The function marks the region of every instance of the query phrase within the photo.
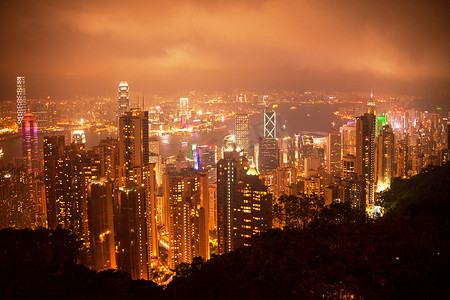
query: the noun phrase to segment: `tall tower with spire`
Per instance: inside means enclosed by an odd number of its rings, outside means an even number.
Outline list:
[[[125,112],[130,110],[130,104],[129,87],[127,82],[123,81],[119,83],[118,92],[118,117],[120,118]]]
[[[25,77],[21,76],[20,76],[16,78],[16,90],[17,110],[17,122],[19,126],[19,128],[21,128],[22,120],[26,112],[27,107],[26,103],[25,82]]]

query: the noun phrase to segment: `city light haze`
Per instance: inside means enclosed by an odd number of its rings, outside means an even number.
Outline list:
[[[138,91],[144,94],[173,93],[194,89],[213,90],[229,90],[235,88],[307,89],[323,89],[334,91],[368,91],[372,88],[378,91],[425,95],[441,95],[449,92],[450,72],[450,51],[448,5],[445,1],[422,2],[417,1],[197,1],[180,0],[168,2],[154,1],[75,1],[10,1],[2,5],[1,22],[3,46],[0,50],[2,65],[0,72],[0,91],[5,99],[14,99],[15,77],[19,75],[29,77],[28,96],[34,98],[40,98],[50,95],[58,98],[79,95],[95,96],[113,94],[118,81],[126,80]]]

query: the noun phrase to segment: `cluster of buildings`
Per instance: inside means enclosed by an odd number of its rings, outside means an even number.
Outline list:
[[[413,110],[376,111],[378,102],[371,97],[364,113],[321,138],[299,133],[291,136],[277,127],[277,113],[266,105],[263,114],[264,134],[254,146],[250,144],[250,128],[249,113],[241,110],[234,114],[234,134],[226,136],[218,145],[191,145],[188,157],[181,153],[168,157],[160,152],[159,138],[152,130],[157,113],[131,107],[128,83],[119,83],[116,118],[118,137],[105,139],[90,149],[86,149],[85,136],[82,130],[73,131],[70,138],[56,134],[44,136],[42,150],[38,145],[38,122],[32,114],[26,113],[25,78],[17,77],[17,124],[21,128],[22,144],[22,160],[20,166],[0,169],[0,226],[19,228],[67,228],[78,236],[83,245],[83,263],[96,270],[115,268],[128,272],[135,279],[150,279],[163,282],[155,270],[173,270],[181,263],[189,263],[198,255],[207,261],[213,253],[222,255],[247,244],[249,238],[281,224],[272,223],[272,206],[281,195],[322,195],[328,202],[345,202],[370,214],[377,214],[377,194],[390,186],[394,177],[407,177],[415,175],[427,164],[442,164],[448,160],[448,122],[438,114]],[[180,98],[177,122],[186,125],[192,117],[188,98]],[[236,101],[244,101],[241,94]]]

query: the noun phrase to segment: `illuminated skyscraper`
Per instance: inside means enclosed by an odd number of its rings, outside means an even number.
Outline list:
[[[17,121],[20,127],[22,123],[22,120],[26,112],[27,108],[26,96],[25,85],[25,77],[17,77],[16,84],[17,104]]]
[[[386,124],[378,137],[378,153],[377,157],[378,161],[377,166],[378,170],[377,175],[378,178],[377,183],[377,190],[380,191],[384,190],[390,187],[391,183],[391,179],[394,174],[394,160],[395,162],[394,153],[394,134],[391,127]]]
[[[148,279],[149,261],[147,250],[146,202],[145,190],[141,187],[133,183],[129,183],[124,187],[120,187],[119,194],[118,205],[116,208],[115,216],[117,225],[116,232],[117,258],[117,265],[118,269],[128,272],[133,279]]]
[[[130,104],[129,87],[127,82],[123,81],[119,83],[118,92],[118,116],[120,117],[126,112],[130,110]]]
[[[193,170],[194,169],[183,169],[182,172],[166,173],[164,177],[165,201],[168,208],[169,254],[169,267],[173,269],[180,263],[191,263],[194,257],[200,256],[206,260],[209,259],[209,228],[208,224],[209,216],[209,197],[207,173]]]
[[[232,244],[235,250],[236,249],[244,245],[248,245],[247,240],[253,236],[258,235],[272,228],[272,196],[268,191],[268,187],[264,184],[264,180],[254,166],[252,166],[238,183],[236,189],[235,201],[232,214],[233,216],[233,240]]]
[[[258,165],[258,169],[263,172],[275,171],[279,165],[279,151],[278,140],[276,136],[276,115],[275,111],[266,109],[264,112],[264,138],[259,142]]]
[[[335,130],[328,132],[327,139],[326,150],[327,172],[334,176],[338,176],[340,170],[341,158],[341,138],[340,133]]]
[[[354,155],[356,154],[356,124],[353,120],[344,125],[340,128],[341,140],[341,156],[344,157],[344,156],[349,154]]]
[[[264,138],[276,138],[276,112],[268,109],[269,110],[264,110]]]
[[[181,121],[181,122],[185,123],[188,121],[189,117],[189,98],[181,98],[180,99],[179,117]]]
[[[141,168],[150,163],[149,162],[149,141],[148,112],[135,109],[126,112],[119,119],[119,162],[121,185],[124,186],[126,182],[134,182],[139,185]]]
[[[384,128],[384,127],[386,123],[386,116],[377,116],[376,121],[376,137],[378,137],[381,133]]]
[[[108,139],[101,140],[98,146],[95,146],[91,149],[100,157],[101,171],[101,177],[105,177],[110,180],[114,182],[118,177],[118,170],[119,152],[118,139],[106,138]]]
[[[44,163],[44,174],[45,190],[46,200],[47,216],[48,228],[53,229],[58,226],[57,212],[58,214],[57,203],[56,186],[58,181],[57,174],[57,163],[59,158],[63,156],[65,144],[65,140],[64,136],[46,136],[43,141]]]
[[[159,139],[157,136],[153,136],[149,138],[149,149],[150,153],[159,155],[160,154]]]
[[[105,180],[96,180],[91,183],[88,188],[88,215],[89,241],[90,247],[88,253],[88,265],[98,271],[116,268],[115,249],[114,237],[115,235],[113,221],[113,183]]]
[[[224,151],[224,158],[218,161],[217,166],[217,222],[218,244],[218,251],[220,255],[235,250],[233,235],[233,230],[235,221],[233,216],[234,212],[236,197],[236,190],[238,183],[246,173],[249,167],[248,163],[245,157],[231,147],[228,147],[228,150]]]
[[[22,155],[25,166],[28,172],[39,172],[38,147],[38,129],[36,121],[33,114],[29,113],[25,114],[22,120]]]
[[[259,149],[258,162],[259,164],[258,169],[262,172],[269,172],[274,171],[278,168],[279,164],[279,153],[278,140],[275,138],[265,138],[259,142]]]
[[[355,165],[356,159],[354,155],[348,154],[343,157],[341,163],[341,178],[344,179],[348,179],[354,177],[356,173],[355,172]]]
[[[156,165],[150,162],[148,122],[148,112],[137,109],[132,109],[119,118],[119,177],[120,195],[129,201],[125,208],[117,213],[118,220],[118,226],[127,228],[126,222],[139,220],[144,225],[139,224],[140,235],[133,237],[140,240],[132,242],[144,246],[135,251],[139,251],[139,266],[137,265],[138,261],[134,260],[131,267],[134,273],[133,278],[146,278],[148,271],[143,271],[143,265],[150,269],[156,263],[155,259],[158,254],[158,248],[156,220]],[[126,270],[127,267],[122,261],[117,264],[122,264]],[[121,216],[122,212],[129,215],[126,217]],[[133,207],[131,212],[124,211],[132,207]],[[124,238],[128,239],[125,232],[123,231]],[[137,255],[134,251],[131,255]],[[129,243],[127,239],[125,243]]]
[[[366,209],[370,208],[370,206],[374,205],[375,197],[375,192],[374,188],[375,184],[375,146],[376,124],[376,118],[374,114],[370,113],[367,113],[357,118],[356,127],[356,171],[357,175],[365,179]]]
[[[248,114],[236,114],[235,119],[235,131],[236,143],[243,151],[245,155],[248,155],[249,145],[249,119]]]

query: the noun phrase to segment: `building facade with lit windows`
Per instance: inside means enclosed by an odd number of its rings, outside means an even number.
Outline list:
[[[89,242],[90,246],[86,256],[88,256],[86,261],[89,266],[95,270],[98,271],[117,268],[116,262],[115,245],[114,236],[115,238],[113,214],[113,183],[106,180],[95,180],[88,185],[88,216]]]
[[[230,252],[246,244],[247,239],[252,236],[259,234],[271,228],[272,195],[268,191],[268,187],[264,184],[264,180],[254,166],[251,167],[245,156],[240,152],[236,151],[237,146],[234,148],[230,146],[225,150],[223,159],[219,160],[217,164],[217,223],[218,245],[218,253],[222,254]]]
[[[327,171],[330,175],[334,176],[338,176],[340,171],[341,161],[341,137],[339,132],[334,130],[327,133],[326,156],[326,161]]]
[[[382,191],[390,187],[391,183],[391,180],[394,175],[394,168],[395,156],[394,158],[395,150],[395,143],[394,134],[391,127],[388,125],[384,125],[383,129],[378,136],[377,153],[377,191]]]
[[[164,174],[165,204],[168,208],[169,255],[168,260],[169,268],[174,269],[179,263],[191,263],[194,257],[200,256],[205,260],[209,259],[209,198],[208,181],[206,172],[202,172],[191,169],[184,169],[180,172],[168,173]]]
[[[30,113],[23,115],[21,132],[22,136],[22,156],[25,167],[28,171],[36,174],[41,170],[39,170],[38,147],[38,126],[35,117]]]
[[[248,114],[236,114],[235,117],[235,133],[236,143],[243,151],[245,155],[249,155],[249,118]]]
[[[22,124],[22,120],[27,111],[27,102],[26,97],[25,82],[25,78],[26,77],[20,76],[16,78],[16,96],[17,116],[17,122],[19,125],[19,129],[21,125]]]
[[[126,112],[130,110],[130,100],[129,87],[127,82],[123,81],[119,83],[118,90],[118,116],[119,118]]]
[[[236,249],[244,245],[248,246],[248,239],[253,236],[258,235],[272,228],[272,195],[268,191],[268,187],[264,184],[264,180],[254,166],[247,171],[241,182],[240,180],[236,187],[235,203],[234,204],[232,213],[233,223],[233,248]]]
[[[55,229],[58,225],[58,221],[57,217],[58,213],[56,187],[58,183],[57,172],[57,163],[59,158],[63,156],[65,144],[65,136],[45,136],[43,140],[44,164],[44,169],[43,176],[44,174],[45,192],[46,198],[47,220],[47,224],[48,228]]]
[[[134,182],[138,184],[141,168],[149,163],[149,143],[148,112],[137,109],[125,112],[119,119],[119,167],[120,185],[124,185],[128,182]]]
[[[131,182],[119,189],[118,194],[118,200],[115,206],[115,230],[116,236],[115,240],[116,246],[116,256],[117,268],[129,273],[134,280],[141,279],[149,280],[149,261],[147,249],[146,202],[146,198],[145,189]]]
[[[367,113],[362,116],[358,117],[356,123],[356,162],[355,166],[357,175],[363,177],[365,182],[365,209],[368,209],[369,207],[374,205],[375,199],[375,150],[376,128],[376,116],[372,113]]]

